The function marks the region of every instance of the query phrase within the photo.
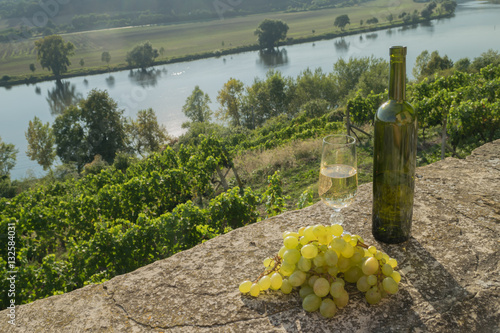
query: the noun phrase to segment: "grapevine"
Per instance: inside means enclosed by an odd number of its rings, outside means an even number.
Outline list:
[[[287,231],[283,233],[283,245],[276,256],[266,258],[263,262],[265,269],[254,281],[246,280],[239,285],[240,292],[255,297],[268,290],[279,290],[285,294],[291,293],[294,288],[299,289],[303,309],[308,312],[319,311],[324,318],[334,317],[338,309],[345,307],[348,303],[350,297],[345,288],[346,283],[355,284],[358,290],[364,294],[367,302],[373,305],[379,303],[382,298],[398,292],[401,275],[396,271],[397,261],[375,247],[366,245],[360,236],[347,234],[340,225],[317,225],[299,228],[298,232]]]

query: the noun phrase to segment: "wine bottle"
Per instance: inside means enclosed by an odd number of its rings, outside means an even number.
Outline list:
[[[413,107],[405,100],[406,70],[406,47],[396,46],[390,48],[390,63],[389,100],[382,104],[376,112],[374,126],[373,194],[372,223],[372,232],[375,238],[381,242],[394,244],[407,241],[410,236],[413,209],[416,159],[417,131],[417,118]]]

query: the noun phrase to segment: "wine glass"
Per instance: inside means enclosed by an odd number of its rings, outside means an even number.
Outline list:
[[[343,224],[343,219],[340,213],[341,209],[350,205],[354,200],[357,190],[358,185],[357,168],[356,139],[351,136],[340,134],[327,136],[323,139],[318,192],[323,203],[333,208],[333,212],[330,218],[330,224]]]

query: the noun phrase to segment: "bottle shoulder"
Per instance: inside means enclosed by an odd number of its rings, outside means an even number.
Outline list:
[[[389,122],[394,123],[408,123],[416,121],[416,114],[415,110],[410,103],[406,102],[408,101],[399,102],[395,100],[388,100],[379,107],[376,113],[375,117],[375,121]]]

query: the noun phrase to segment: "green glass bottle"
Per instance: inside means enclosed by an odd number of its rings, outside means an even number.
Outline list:
[[[405,100],[406,66],[406,47],[396,46],[390,48],[390,65],[389,100],[380,106],[375,115],[374,130],[373,192],[372,227],[372,233],[378,241],[391,244],[404,242],[409,239],[411,230],[414,194],[416,159],[417,131],[417,118],[413,107]]]

